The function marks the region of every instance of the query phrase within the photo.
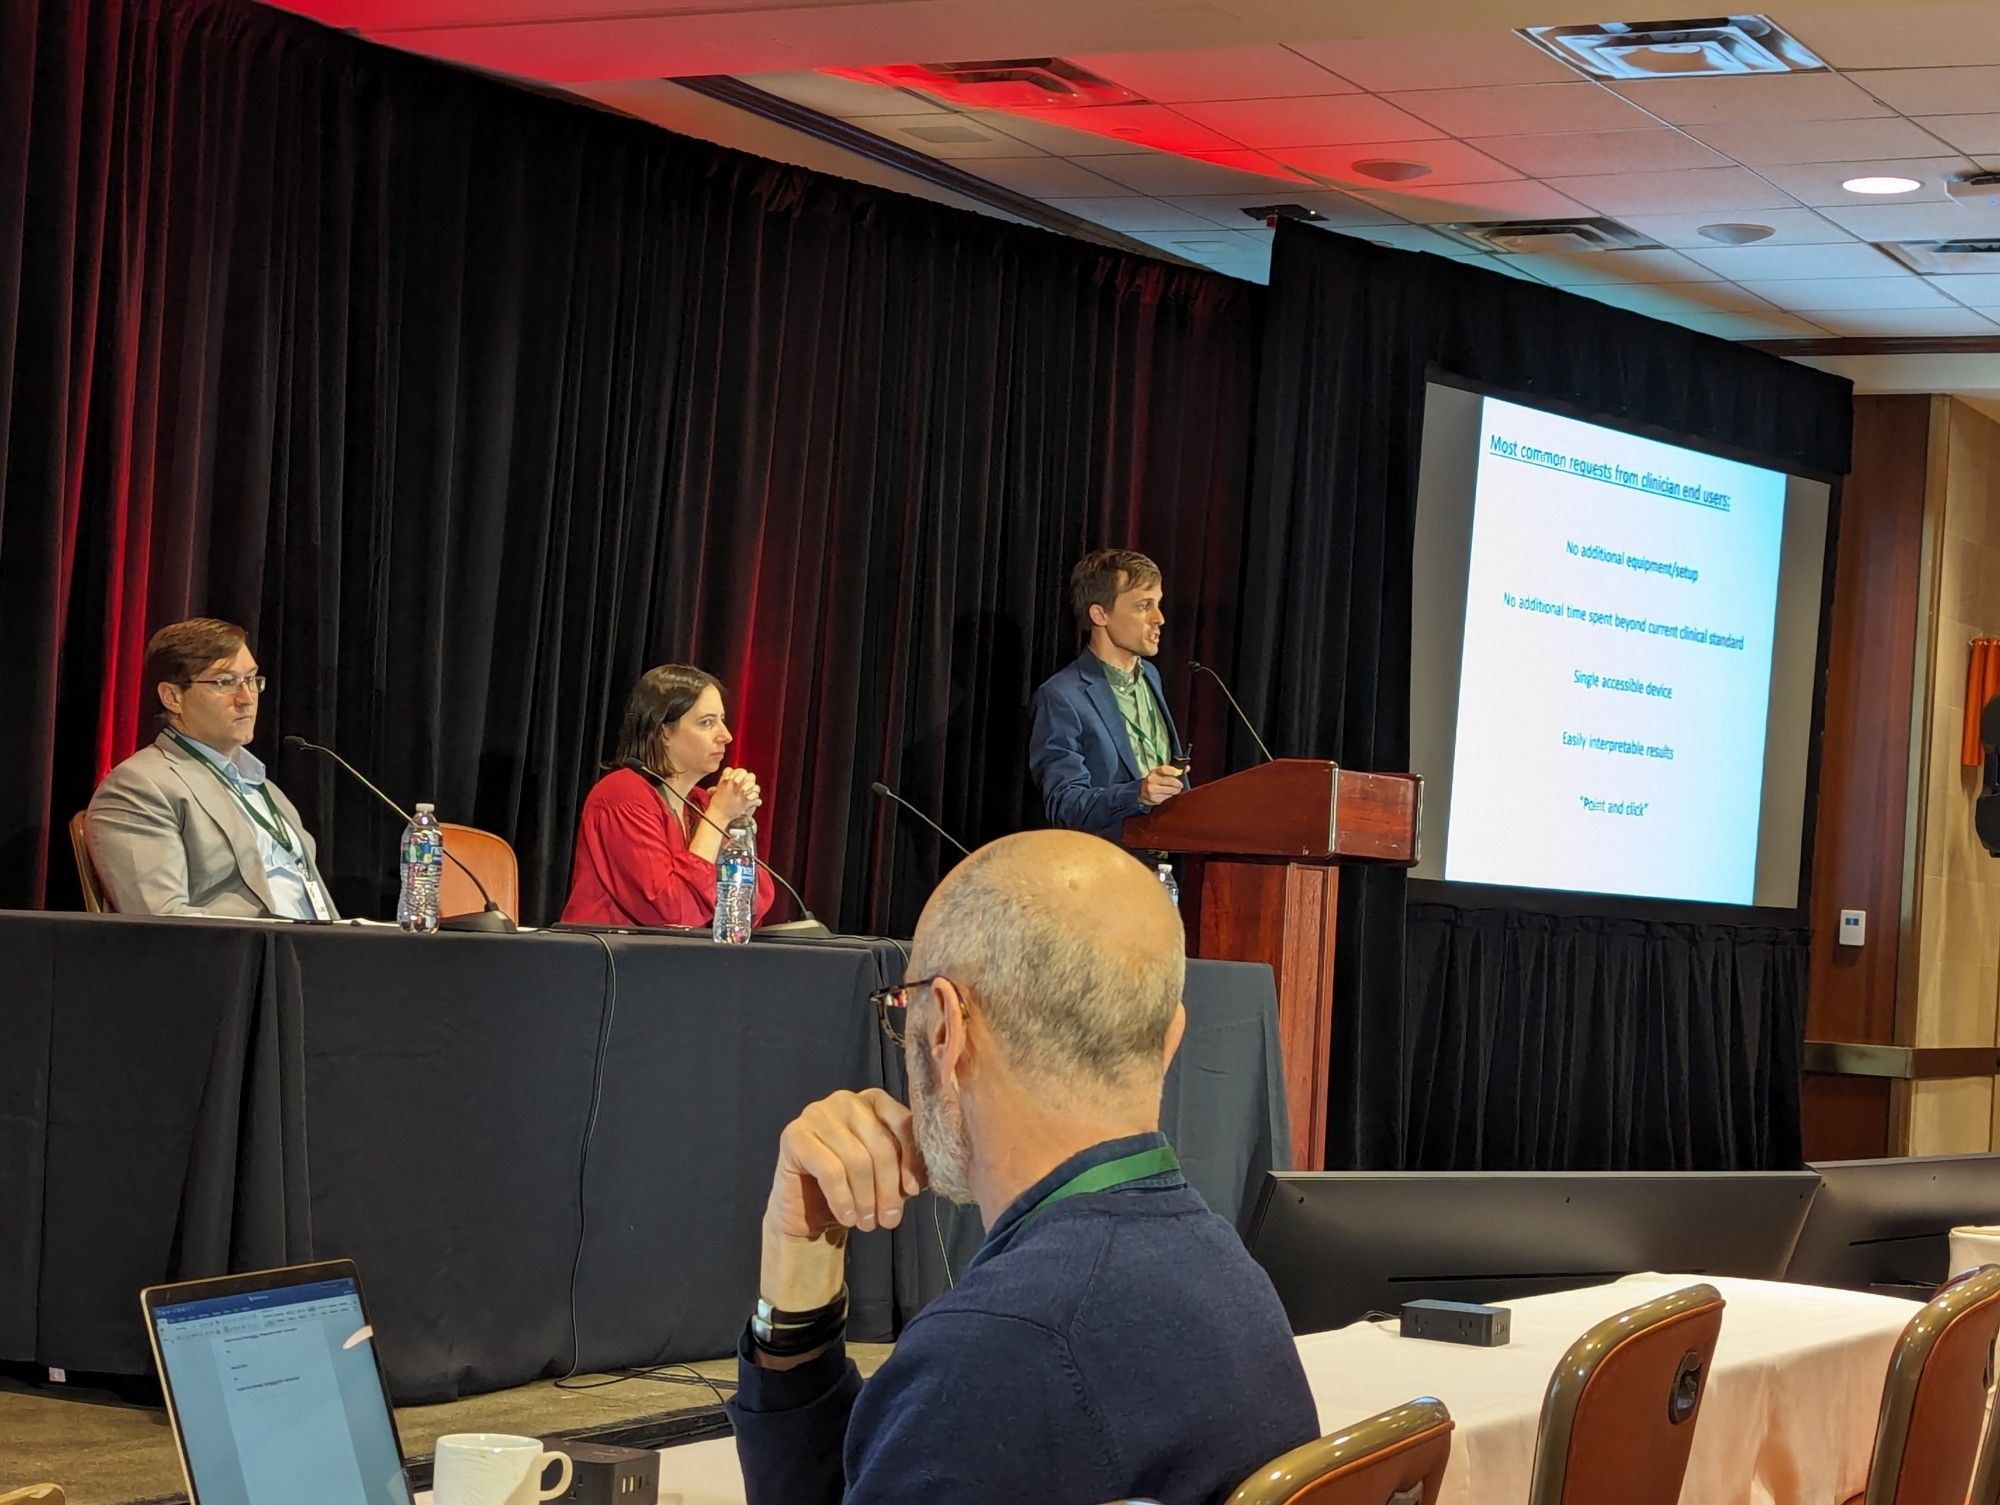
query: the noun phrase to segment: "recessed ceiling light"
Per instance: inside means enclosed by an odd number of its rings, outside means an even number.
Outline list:
[[[1724,222],[1699,226],[1697,232],[1705,238],[1721,244],[1735,246],[1748,244],[1765,239],[1774,233],[1773,227],[1761,224]]]
[[[1433,170],[1431,165],[1420,161],[1397,159],[1363,159],[1353,163],[1353,172],[1382,182],[1405,182],[1430,174]]]
[[[1895,195],[1916,191],[1922,186],[1919,180],[1906,177],[1905,176],[1861,176],[1844,180],[1841,185],[1844,190],[1854,193],[1872,195]]]

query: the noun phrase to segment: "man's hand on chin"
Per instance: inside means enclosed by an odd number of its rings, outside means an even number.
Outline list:
[[[839,1296],[844,1280],[845,1244],[850,1231],[895,1227],[900,1223],[904,1204],[927,1185],[909,1109],[878,1088],[858,1092],[840,1091],[809,1105],[781,1133],[777,1163],[763,1224],[760,1296],[776,1310],[797,1313],[824,1307]],[[758,1352],[755,1359],[763,1367],[792,1367],[816,1355],[780,1360]]]

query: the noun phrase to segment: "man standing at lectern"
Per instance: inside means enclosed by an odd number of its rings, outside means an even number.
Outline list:
[[[1043,683],[1035,694],[1029,764],[1041,790],[1048,823],[1120,841],[1124,822],[1166,802],[1184,790],[1187,767],[1156,669],[1148,661],[1157,654],[1164,620],[1162,572],[1146,555],[1124,550],[1097,550],[1078,561],[1070,576],[1071,607],[1088,644],[1076,660]]]

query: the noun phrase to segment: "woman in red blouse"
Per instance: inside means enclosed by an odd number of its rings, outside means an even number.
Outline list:
[[[721,684],[709,674],[688,665],[663,665],[644,673],[627,701],[613,770],[592,787],[581,812],[570,895],[561,917],[565,923],[697,927],[712,924],[716,900],[715,861],[723,839],[718,829],[758,810],[762,798],[756,779],[746,769],[722,767],[732,737],[726,726]],[[755,913],[759,923],[773,904],[772,881],[759,863]],[[699,786],[720,770],[712,791]]]

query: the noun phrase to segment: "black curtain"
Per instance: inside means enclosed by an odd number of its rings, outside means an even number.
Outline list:
[[[1847,383],[1731,344],[1435,256],[1396,252],[1287,222],[1276,238],[1266,317],[1254,484],[1243,557],[1241,678],[1278,754],[1332,757],[1359,769],[1409,767],[1412,547],[1425,383],[1433,369],[1751,451],[1774,463],[1836,475],[1847,468],[1850,407]],[[1797,1094],[1809,938],[1803,930],[1625,923],[1429,905],[1412,910],[1400,870],[1348,868],[1342,879],[1328,1160],[1334,1166],[1507,1168],[1779,1166],[1798,1161]]]
[[[0,620],[0,696],[26,713],[0,805],[0,906],[75,902],[62,829],[103,770],[152,733],[140,657],[152,627],[195,611],[241,620],[272,679],[256,746],[305,811],[342,904],[384,914],[396,823],[329,770],[277,749],[288,731],[337,745],[399,797],[508,836],[521,853],[524,917],[551,920],[566,895],[575,818],[636,674],[669,658],[700,663],[730,684],[739,756],[765,783],[767,853],[830,922],[905,931],[942,863],[937,845],[875,804],[867,785],[884,778],[970,841],[1035,822],[1023,754],[1030,689],[1076,650],[1063,592],[1073,558],[1102,543],[1146,548],[1167,571],[1176,651],[1197,656],[1230,639],[1262,290],[750,158],[371,46],[241,0],[11,0],[0,50]]]

